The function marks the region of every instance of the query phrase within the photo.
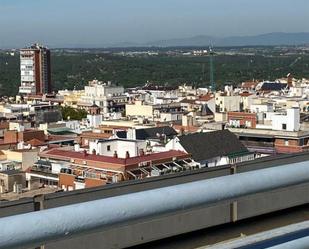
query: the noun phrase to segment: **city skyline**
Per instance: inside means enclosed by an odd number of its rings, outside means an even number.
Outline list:
[[[0,248],[89,249],[154,248],[303,248],[309,245],[309,28],[306,22],[309,8],[308,0],[98,0],[0,0],[0,225]]]
[[[98,45],[107,46],[122,43],[145,43],[160,40],[191,37],[198,35],[207,35],[220,37],[256,35],[273,32],[309,32],[309,29],[305,22],[309,6],[309,2],[304,0],[290,1],[292,0],[274,1],[270,2],[265,0],[250,2],[243,0],[229,1],[225,0],[215,1],[205,1],[197,0],[191,1],[179,0],[157,1],[153,2],[137,0],[127,2],[119,0],[113,1],[102,1],[94,0],[86,2],[80,0],[54,1],[40,1],[30,0],[26,2],[18,0],[2,0],[0,4],[0,28],[2,32],[0,47],[23,47],[34,42],[40,42],[52,47],[59,47],[69,45],[97,46]],[[29,13],[36,13],[30,16]]]

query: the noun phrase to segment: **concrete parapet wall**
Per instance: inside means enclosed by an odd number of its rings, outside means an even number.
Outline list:
[[[105,231],[101,231],[94,233],[45,245],[45,249],[64,248],[84,249],[89,248],[121,248],[135,245],[201,229],[244,219],[309,203],[309,183],[298,185],[243,197],[233,201],[226,202],[220,202],[213,205],[152,219]],[[135,181],[95,188],[63,193],[58,193],[37,197],[33,199],[29,198],[22,201],[12,202],[0,205],[0,216],[7,216],[42,209],[51,208],[86,201],[98,199],[135,192],[204,179],[212,178],[221,176],[271,167],[279,166],[285,164],[306,161],[309,163],[309,154],[304,153],[292,156],[287,155],[274,158],[266,158],[251,162],[244,163],[237,165],[230,165],[187,172],[155,178],[149,178],[142,181]]]

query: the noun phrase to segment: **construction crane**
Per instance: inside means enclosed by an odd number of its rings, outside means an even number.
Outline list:
[[[210,46],[209,49],[209,56],[210,72],[210,83],[211,89],[213,92],[216,91],[216,85],[214,79],[214,71],[213,56],[214,54],[212,46]]]

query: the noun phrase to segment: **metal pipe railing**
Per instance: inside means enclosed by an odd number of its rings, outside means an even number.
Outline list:
[[[187,183],[108,198],[50,209],[2,218],[0,220],[1,231],[0,232],[0,248],[13,248],[40,245],[55,240],[61,240],[76,235],[123,225],[159,216],[215,203],[221,201],[233,200],[243,196],[309,182],[309,162],[305,162],[295,163],[232,175]]]
[[[298,239],[289,241],[284,243],[282,243],[278,245],[267,248],[270,249],[308,249],[309,247],[309,236],[305,237],[303,237]]]
[[[302,248],[309,248],[309,221],[304,221],[299,223],[295,223],[285,226],[265,231],[259,233],[221,242],[213,245],[202,246],[197,249],[223,249],[240,248],[244,249],[255,248],[280,249],[285,248],[299,248],[298,246],[308,246],[306,247],[299,247]],[[307,241],[306,243],[302,243],[302,241]],[[286,246],[290,245],[290,247]]]

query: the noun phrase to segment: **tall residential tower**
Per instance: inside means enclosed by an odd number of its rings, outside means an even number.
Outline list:
[[[45,47],[39,45],[39,44],[35,44],[30,47],[20,50],[20,61],[21,81],[21,85],[19,88],[19,94],[27,94],[40,95],[48,93],[51,93],[51,79],[50,56],[50,50]]]

